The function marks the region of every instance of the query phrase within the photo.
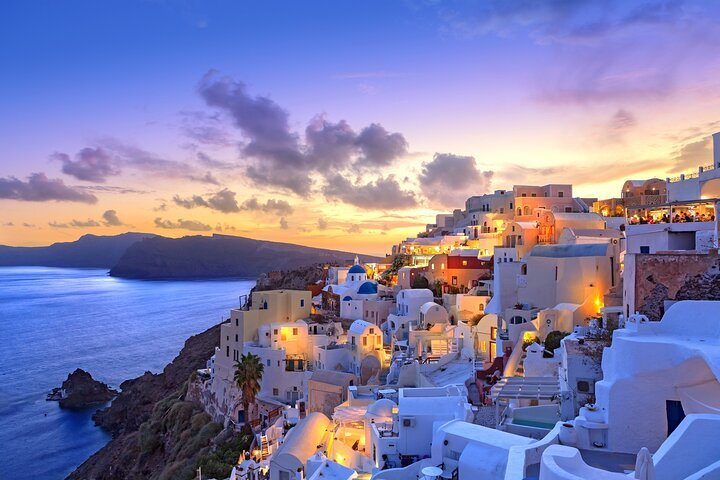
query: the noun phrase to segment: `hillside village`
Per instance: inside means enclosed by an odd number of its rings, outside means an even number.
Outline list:
[[[319,281],[303,289],[254,291],[221,327],[221,344],[192,382],[187,393],[200,400],[208,414],[231,430],[253,429],[254,443],[233,468],[230,480],[464,479],[720,479],[720,260],[718,256],[720,189],[720,133],[714,135],[714,157],[694,171],[674,178],[625,181],[614,199],[577,198],[570,184],[516,185],[468,198],[463,207],[441,215],[422,232],[395,245],[384,262],[326,266]]]

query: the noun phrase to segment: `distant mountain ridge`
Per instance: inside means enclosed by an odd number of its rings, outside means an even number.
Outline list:
[[[39,266],[77,268],[111,268],[116,265],[119,260],[130,246],[143,239],[153,237],[153,234],[130,232],[111,236],[99,236],[91,234],[84,235],[74,242],[59,242],[48,246],[36,247],[17,247],[0,245],[0,266]]]
[[[255,277],[267,271],[289,270],[304,266],[321,263],[347,263],[354,259],[355,253],[316,248],[287,243],[275,242],[225,235],[191,236],[174,239],[159,236],[145,239],[130,246],[118,262],[110,271],[111,276],[142,279],[185,278]],[[380,261],[380,258],[367,255],[358,255],[362,262]]]

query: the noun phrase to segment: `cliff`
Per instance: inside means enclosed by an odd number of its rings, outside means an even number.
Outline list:
[[[290,270],[303,266],[324,263],[348,263],[355,257],[355,253],[315,248],[286,243],[264,241],[247,238],[222,235],[192,236],[175,239],[160,237],[149,238],[130,246],[110,272],[110,276],[145,279],[243,277],[256,277],[266,271]],[[361,260],[365,262],[379,261],[378,257],[360,255]]]
[[[180,478],[186,475],[169,476],[165,469],[179,461],[185,466],[204,449],[208,448],[211,441],[221,428],[212,422],[197,406],[181,400],[185,383],[194,371],[205,366],[205,362],[214,354],[215,347],[219,345],[219,324],[188,339],[178,356],[159,374],[146,373],[140,377],[122,382],[121,387],[122,391],[108,408],[97,412],[94,418],[97,424],[112,433],[114,439],[88,459],[70,475],[68,479],[117,479]],[[184,438],[193,437],[195,441],[192,448],[184,450],[177,445],[184,431]],[[158,423],[160,418],[167,418],[168,424]]]
[[[111,268],[117,263],[130,246],[145,238],[152,237],[152,234],[128,232],[123,234],[112,236],[99,236],[87,234],[72,242],[59,242],[48,246],[36,247],[16,247],[0,245],[0,266],[39,266],[77,268]]]

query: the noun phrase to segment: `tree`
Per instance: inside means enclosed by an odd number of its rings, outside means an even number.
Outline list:
[[[554,352],[554,350],[560,346],[560,341],[570,333],[566,332],[556,331],[551,331],[546,337],[544,343],[544,349],[549,352]]]
[[[254,403],[257,395],[261,389],[260,384],[264,371],[264,366],[259,356],[250,353],[241,355],[241,360],[236,362],[235,367],[236,369],[234,377],[237,386],[241,393],[246,423],[250,421],[249,414],[249,410],[250,404]]]

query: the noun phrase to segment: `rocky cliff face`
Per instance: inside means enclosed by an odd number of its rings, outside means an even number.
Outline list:
[[[173,400],[180,399],[184,394],[183,387],[193,371],[205,366],[206,361],[214,354],[215,347],[219,345],[219,324],[202,333],[189,338],[178,356],[159,374],[146,373],[140,377],[121,383],[122,391],[109,408],[96,413],[95,418],[97,424],[112,433],[113,440],[87,460],[67,478],[72,479],[124,479],[159,478],[165,467],[174,461],[163,457],[163,449],[156,448],[151,454],[141,452],[141,446],[147,449],[149,445],[141,443],[139,428],[146,422],[151,421],[156,408],[169,411],[174,405]],[[174,413],[183,417],[189,415],[188,422],[199,412],[191,406],[175,407]],[[202,428],[210,419],[197,417],[196,427]],[[213,428],[208,427],[202,435],[208,436]],[[199,443],[196,447],[206,446]],[[207,444],[209,438],[203,438]]]
[[[83,370],[78,368],[68,376],[60,388],[56,389],[48,396],[48,400],[58,400],[61,408],[78,409],[82,409],[94,405],[110,401],[118,392],[112,389],[106,384],[93,379],[89,373]]]

